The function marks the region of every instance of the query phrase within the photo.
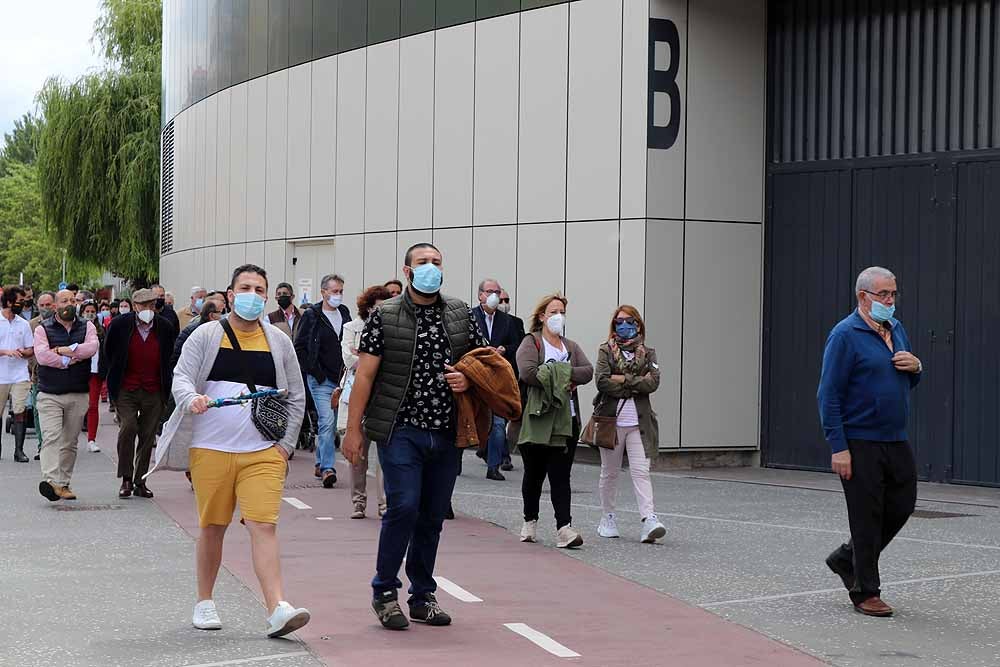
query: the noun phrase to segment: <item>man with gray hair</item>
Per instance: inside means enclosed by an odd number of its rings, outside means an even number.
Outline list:
[[[341,376],[344,370],[341,341],[344,324],[352,321],[350,311],[343,303],[344,279],[335,273],[323,277],[321,284],[321,301],[303,310],[295,342],[296,352],[318,415],[318,442],[314,475],[322,480],[324,488],[332,488],[337,480],[335,465],[335,433]]]
[[[894,609],[880,599],[879,555],[903,527],[916,506],[917,472],[913,451],[906,434],[910,390],[918,384],[923,369],[920,360],[913,355],[903,324],[893,318],[898,295],[895,275],[883,267],[870,267],[861,272],[856,283],[857,309],[833,328],[826,343],[817,398],[822,426],[832,451],[832,468],[841,478],[847,504],[851,539],[828,556],[825,564],[843,580],[856,611],[868,616],[892,616]]]
[[[177,311],[177,315],[181,331],[187,327],[195,317],[199,316],[207,294],[207,290],[199,286],[195,286],[191,288],[190,303],[183,308]]]

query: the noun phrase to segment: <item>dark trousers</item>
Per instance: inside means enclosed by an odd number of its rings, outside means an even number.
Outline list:
[[[121,390],[116,402],[116,409],[120,424],[120,428],[117,443],[118,460],[117,477],[124,479],[130,479],[137,485],[144,483],[142,477],[148,472],[151,454],[155,444],[155,438],[164,406],[160,393],[140,390]],[[135,446],[138,435],[138,447]]]
[[[376,597],[387,591],[399,589],[403,586],[397,575],[406,556],[406,573],[410,583],[410,605],[424,603],[427,594],[437,589],[433,574],[443,521],[449,506],[458,471],[454,432],[427,431],[408,426],[396,426],[389,441],[377,444],[388,508],[382,520],[378,548],[375,576],[371,584]]]
[[[576,445],[575,441],[565,448],[561,447],[535,444],[526,444],[519,447],[524,468],[522,483],[522,490],[524,517],[526,521],[538,520],[539,515],[539,503],[544,482],[548,476],[557,529],[572,523],[570,506],[571,502],[570,475],[573,462],[575,457]]]
[[[851,535],[851,541],[837,549],[832,556],[845,571],[853,571],[855,583],[850,592],[852,600],[857,604],[871,597],[880,595],[879,556],[905,524],[915,508],[917,492],[917,472],[912,447],[908,442],[880,442],[852,440],[848,443],[852,461],[852,475],[850,480],[842,480],[847,505]]]

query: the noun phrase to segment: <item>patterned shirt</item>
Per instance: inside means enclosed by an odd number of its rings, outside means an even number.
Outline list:
[[[407,424],[423,430],[437,431],[451,429],[455,410],[452,392],[445,379],[445,364],[452,365],[459,360],[451,358],[450,346],[442,318],[440,305],[421,306],[415,304],[417,345],[412,367],[410,383],[397,416],[397,424]],[[381,357],[384,350],[383,326],[380,311],[374,310],[361,335],[359,351]],[[469,331],[470,349],[488,346],[470,308],[469,313]]]

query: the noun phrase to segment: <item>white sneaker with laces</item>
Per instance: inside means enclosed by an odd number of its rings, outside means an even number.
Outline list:
[[[613,513],[608,513],[603,515],[598,527],[598,535],[605,538],[619,538],[620,534],[617,526],[615,514]]]
[[[88,447],[89,451],[93,453],[98,453],[102,451],[95,441],[92,440],[88,442]]]
[[[666,528],[659,520],[655,513],[643,519],[642,528],[641,543],[655,543],[657,539],[664,537],[666,533]]]
[[[299,629],[308,623],[311,617],[309,611],[304,608],[295,608],[286,601],[280,601],[268,620],[267,637],[272,638],[282,637]]]
[[[192,623],[195,628],[202,630],[220,630],[222,626],[220,618],[213,600],[204,600],[197,603],[194,608]]]
[[[575,548],[583,545],[583,537],[570,525],[566,525],[556,531],[556,544],[557,548]]]
[[[520,535],[520,542],[532,543],[536,542],[537,519],[532,521],[524,521]]]

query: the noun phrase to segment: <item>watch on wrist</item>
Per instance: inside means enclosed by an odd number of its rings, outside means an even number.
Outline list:
[[[917,373],[922,373],[923,368],[922,363],[918,358],[918,364]]]

